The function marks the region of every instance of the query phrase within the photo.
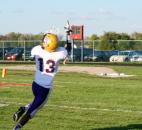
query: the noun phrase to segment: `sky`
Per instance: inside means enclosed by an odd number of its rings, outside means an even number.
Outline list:
[[[69,0],[13,0],[0,0],[0,34],[6,34],[10,32],[29,33],[37,34],[42,32],[46,32],[53,28],[59,33],[64,33],[64,27],[66,24],[67,20],[69,20],[71,25],[84,25],[84,35],[89,36],[93,34],[101,35],[105,32],[111,31],[121,33],[121,32],[128,33],[138,32],[142,32],[142,0]]]

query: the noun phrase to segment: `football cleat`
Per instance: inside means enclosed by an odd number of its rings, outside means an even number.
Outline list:
[[[18,109],[19,110],[15,112],[13,116],[13,119],[16,123],[18,121],[21,116],[25,113],[25,107],[21,107]]]

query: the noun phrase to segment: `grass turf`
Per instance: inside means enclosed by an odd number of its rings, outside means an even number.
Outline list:
[[[142,79],[142,71],[141,67],[127,66],[109,66],[120,72],[136,75],[135,77],[115,78],[108,78],[93,76],[93,75],[74,73],[58,73],[54,81],[54,87],[52,92],[45,107],[38,112],[35,117],[28,124],[23,127],[23,130],[71,130],[129,130],[142,130],[142,85],[141,81]],[[9,130],[13,128],[15,124],[12,120],[12,116],[19,106],[24,105],[31,102],[33,98],[31,87],[22,86],[24,87],[16,86],[12,86],[10,85],[5,87],[0,86],[0,130]],[[28,83],[32,83],[34,76],[34,71],[19,71],[9,70],[6,78],[0,78],[0,82],[7,82]]]

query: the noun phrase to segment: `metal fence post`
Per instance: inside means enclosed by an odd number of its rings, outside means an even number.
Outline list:
[[[84,46],[84,42],[85,41],[81,40],[81,62],[83,62],[83,56]]]
[[[25,49],[26,49],[25,44],[25,39],[24,41],[24,62],[25,60],[25,54],[26,50]]]
[[[5,51],[4,46],[5,48],[4,43],[3,41],[3,43],[3,61],[4,59]]]
[[[71,58],[72,64],[74,61],[74,42],[71,38],[71,56],[70,54]]]
[[[92,45],[93,43],[93,58],[92,58],[94,62],[95,50],[95,43],[94,39]]]
[[[120,48],[120,41],[118,39],[118,46],[119,50],[118,51],[118,55],[121,55],[119,54]]]

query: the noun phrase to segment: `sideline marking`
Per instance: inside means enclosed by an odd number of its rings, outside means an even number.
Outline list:
[[[135,110],[137,111],[133,110],[121,109],[114,109],[104,108],[100,109],[102,108],[90,107],[86,108],[86,107],[72,106],[62,105],[48,104],[46,105],[44,105],[48,107],[59,108],[69,109],[80,110],[87,110],[94,111],[92,110],[96,111],[100,111],[113,112],[118,112],[131,113],[135,113],[142,114],[142,111],[139,111]],[[26,103],[22,103],[12,102],[4,102],[7,104],[1,103],[0,102],[0,107],[3,107],[11,105],[9,104],[13,104],[24,105],[22,104],[26,105]]]
[[[69,106],[63,105],[64,106],[56,105],[49,105],[51,104],[45,106],[55,107],[69,109],[83,110],[92,110],[93,111],[94,110],[99,111],[103,111],[114,112],[118,112],[131,113],[137,113],[142,114],[142,111],[135,111],[131,110],[117,109],[112,109],[104,108],[104,109],[92,107],[84,108],[86,107]]]
[[[6,107],[10,105],[8,104],[4,104],[0,103],[0,107]]]

